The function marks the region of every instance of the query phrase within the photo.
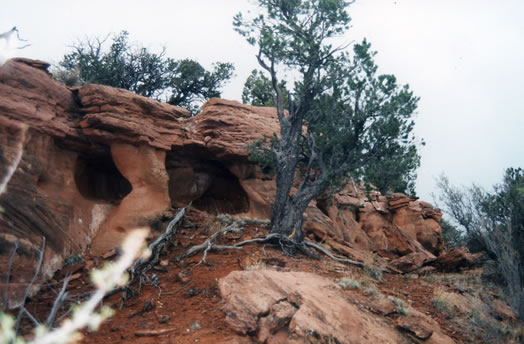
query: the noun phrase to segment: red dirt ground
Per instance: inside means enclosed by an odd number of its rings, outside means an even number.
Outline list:
[[[121,343],[232,343],[235,335],[225,322],[225,316],[221,310],[222,302],[218,289],[218,280],[233,271],[259,264],[278,266],[282,270],[298,270],[312,272],[334,279],[339,278],[352,271],[356,274],[361,274],[358,268],[344,266],[328,259],[312,260],[303,256],[291,257],[283,256],[281,251],[268,245],[252,244],[239,251],[210,252],[205,263],[197,265],[202,257],[201,253],[177,263],[175,258],[193,245],[201,243],[207,238],[210,222],[203,214],[191,212],[188,217],[190,223],[201,224],[193,228],[180,229],[174,241],[175,246],[161,258],[169,264],[153,272],[159,277],[159,288],[151,285],[143,286],[141,294],[126,301],[119,311],[122,293],[118,293],[107,298],[104,303],[116,310],[115,315],[104,323],[97,332],[84,331],[85,336],[82,344]],[[436,319],[445,333],[459,343],[479,342],[479,339],[472,336],[457,322],[447,318],[432,306],[433,289],[438,283],[427,283],[422,278],[412,279],[399,275],[385,274],[383,281],[374,281],[381,293],[402,298],[420,311]],[[40,320],[46,318],[61,287],[66,272],[78,269],[68,287],[69,298],[74,301],[86,300],[92,288],[89,281],[89,272],[84,264],[71,268],[66,268],[56,274],[52,282],[46,285],[25,307]],[[265,235],[267,230],[248,225],[242,236],[230,235],[223,241],[244,239]],[[369,297],[362,292],[358,293],[351,291],[352,302],[359,303]],[[86,257],[86,262],[93,262],[95,266],[102,266],[105,260],[101,258]],[[178,276],[183,271],[190,271],[191,278],[183,283]],[[154,304],[152,309],[138,315],[146,303]],[[27,320],[22,331],[28,332],[32,325]],[[69,308],[70,301],[62,312]]]

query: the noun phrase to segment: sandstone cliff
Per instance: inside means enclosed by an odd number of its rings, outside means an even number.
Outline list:
[[[128,91],[99,85],[68,88],[55,81],[47,71],[48,66],[45,62],[22,59],[12,59],[0,68],[0,176],[4,175],[17,153],[19,143],[23,144],[22,159],[4,194],[0,196],[0,264],[7,266],[15,242],[21,244],[13,261],[9,300],[13,304],[18,303],[33,273],[43,237],[47,240],[41,281],[49,278],[69,255],[89,250],[96,255],[116,247],[124,236],[137,227],[161,228],[171,214],[171,209],[192,203],[194,208],[210,213],[229,213],[261,218],[269,218],[275,189],[274,180],[262,174],[248,159],[247,144],[263,136],[278,132],[278,123],[274,109],[248,106],[232,101],[211,99],[199,115],[190,118],[187,110],[139,96]],[[441,253],[440,212],[427,203],[399,194],[386,197],[375,192],[368,196],[351,184],[333,197],[317,200],[307,210],[305,228],[310,239],[321,241],[337,254],[363,261],[372,251],[385,262],[391,271],[410,272],[435,259]],[[6,278],[7,268],[0,271],[0,291]]]

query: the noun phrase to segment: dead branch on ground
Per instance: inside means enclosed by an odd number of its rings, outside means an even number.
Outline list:
[[[125,300],[132,296],[133,292],[130,287],[137,276],[140,280],[139,291],[144,280],[153,281],[145,274],[149,271],[159,262],[161,253],[172,243],[172,239],[176,232],[186,212],[186,208],[182,208],[169,223],[164,233],[159,236],[156,240],[149,245],[149,249],[152,254],[147,258],[142,258],[138,259],[129,271],[130,275],[130,281],[123,287],[113,291],[109,294],[111,295],[123,289],[124,291],[121,299]]]
[[[31,281],[26,289],[24,296],[21,303],[19,312],[16,319],[15,334],[18,334],[23,316],[26,313],[30,319],[34,322],[39,322],[25,309],[25,305],[30,294],[33,286],[40,272],[43,261],[46,244],[46,240],[45,236],[42,236],[42,246],[39,252],[39,259],[36,270]]]
[[[62,306],[65,301],[66,301],[68,296],[67,287],[71,277],[71,274],[67,274],[67,275],[64,280],[62,288],[56,299],[54,303],[51,311],[46,321],[46,325],[48,329],[51,329],[56,317],[58,311]]]
[[[312,247],[321,252],[330,258],[338,262],[354,265],[361,267],[364,267],[364,263],[345,258],[339,258],[335,256],[327,249],[315,243],[306,240],[304,243],[307,246]]]
[[[241,226],[242,221],[238,221],[236,220],[231,224],[221,229],[210,236],[202,243],[191,247],[182,254],[176,258],[176,261],[180,261],[185,258],[192,256],[199,252],[203,252],[202,259],[194,266],[197,266],[206,261],[207,255],[209,251],[234,250],[240,249],[247,244],[259,242],[278,241],[281,247],[293,245],[298,246],[297,248],[307,256],[314,259],[319,259],[320,257],[314,252],[307,247],[311,247],[319,251],[335,261],[360,267],[364,267],[364,263],[349,259],[337,257],[327,249],[315,243],[306,240],[303,244],[297,244],[287,237],[277,233],[271,233],[263,237],[246,240],[230,245],[219,245],[215,242],[219,236],[235,230],[238,230]]]

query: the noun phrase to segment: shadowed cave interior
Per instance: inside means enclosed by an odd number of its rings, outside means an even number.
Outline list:
[[[132,191],[132,187],[128,180],[120,173],[109,154],[103,155],[79,155],[75,165],[74,178],[78,189],[82,196],[89,200],[98,201],[117,202],[121,200]]]

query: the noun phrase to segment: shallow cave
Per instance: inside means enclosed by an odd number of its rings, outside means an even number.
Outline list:
[[[317,199],[316,202],[317,207],[325,216],[329,217],[329,214],[328,209],[330,205],[330,199],[328,198],[319,198],[321,199]]]
[[[117,202],[121,200],[132,191],[132,186],[126,178],[119,172],[109,153],[105,155],[89,156],[80,155],[76,160],[74,178],[77,187],[82,196],[89,200],[98,201]]]
[[[197,199],[193,201],[193,205],[196,209],[208,212],[214,214],[218,214],[222,213],[233,214],[243,213],[249,211],[249,201],[248,196],[240,184],[236,176],[222,166],[213,165],[207,167],[206,172],[212,175],[212,180],[211,184],[203,194]]]

